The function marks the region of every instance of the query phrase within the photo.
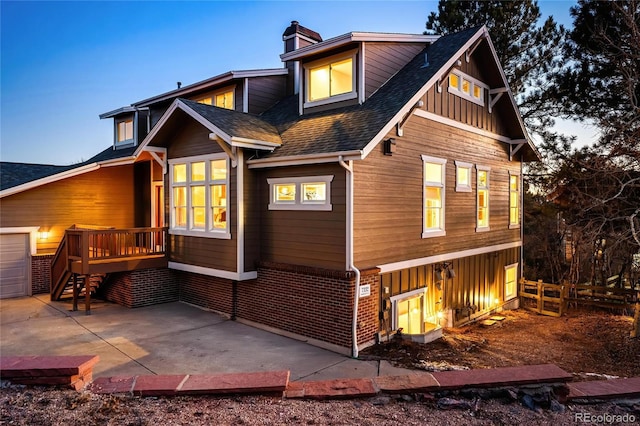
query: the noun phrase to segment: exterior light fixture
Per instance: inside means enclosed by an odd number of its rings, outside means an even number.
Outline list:
[[[394,152],[396,152],[396,143],[394,138],[389,138],[383,141],[383,151],[384,155],[388,155],[389,156],[393,155]]]
[[[49,232],[48,228],[43,228],[42,226],[39,230],[38,235],[39,233],[39,239],[43,240],[47,240],[49,237],[50,232]]]

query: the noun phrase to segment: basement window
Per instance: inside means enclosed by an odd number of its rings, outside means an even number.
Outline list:
[[[270,197],[269,210],[310,210],[331,211],[332,207],[330,194],[333,175],[326,176],[297,177],[293,178],[273,178],[267,179],[269,186]]]

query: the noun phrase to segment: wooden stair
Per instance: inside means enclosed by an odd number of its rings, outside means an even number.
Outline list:
[[[90,293],[95,294],[97,290],[100,286],[107,278],[107,274],[93,274],[88,276],[89,282]],[[60,300],[73,297],[73,274],[69,274],[69,278],[65,285],[63,286],[61,294],[57,300]],[[85,276],[79,275],[76,278],[76,282],[78,289],[78,296],[85,296],[86,287],[85,286]]]

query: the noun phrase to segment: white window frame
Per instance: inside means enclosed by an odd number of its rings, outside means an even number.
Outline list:
[[[455,161],[456,169],[456,185],[455,192],[472,192],[472,188],[471,184],[472,180],[471,175],[472,177],[473,164],[459,161]],[[458,173],[459,169],[467,169],[468,173],[468,182],[460,182]]]
[[[267,180],[269,187],[269,201],[268,210],[297,210],[320,211],[332,211],[331,196],[331,183],[334,177],[333,175],[326,175],[322,176],[289,177],[285,178],[268,178]],[[302,188],[303,184],[312,184],[315,183],[325,183],[325,200],[305,200],[302,196]],[[276,197],[276,186],[281,184],[295,185],[295,199],[290,201],[278,201]]]
[[[136,136],[136,121],[134,116],[130,116],[128,117],[114,120],[115,124],[115,144],[120,147],[126,145],[130,145],[134,144]],[[131,138],[125,139],[120,140],[120,136],[119,127],[120,123],[125,123],[125,127],[127,122],[131,122]]]
[[[427,299],[426,295],[427,287],[422,288],[418,289],[397,295],[390,298],[390,300],[392,307],[392,329],[397,331],[398,327],[398,303],[402,302],[418,297],[422,297],[421,310],[422,317],[421,328],[421,333],[419,334],[424,334],[425,327],[426,303]]]
[[[446,166],[447,160],[445,159],[424,155],[420,155],[423,162],[422,173],[423,202],[422,217],[422,238],[426,238],[437,237],[446,235],[445,226],[445,214],[446,206],[445,202],[446,196]],[[425,191],[426,186],[441,187],[441,197],[440,226],[438,229],[427,229],[426,226],[426,189]],[[425,180],[425,169],[426,163],[438,164],[442,165],[442,171],[441,182],[430,182]]]
[[[491,168],[487,166],[482,166],[476,165],[476,228],[476,232],[485,232],[490,230],[490,193],[491,183],[490,172]],[[487,226],[482,226],[479,224],[478,215],[480,207],[479,203],[480,199],[480,191],[486,190],[487,195],[486,198],[486,220]],[[480,181],[478,178],[478,174],[482,171],[486,172],[487,176],[486,182],[486,186],[480,187]]]
[[[349,100],[357,98],[357,50],[353,50],[342,54],[309,63],[304,65],[305,79],[304,86],[304,108],[324,105],[341,101]],[[315,68],[327,65],[350,58],[352,59],[352,92],[344,93],[313,101],[309,101],[310,91],[310,71]]]
[[[515,263],[511,264],[504,267],[504,302],[508,301],[517,297],[518,293],[518,271],[519,263]],[[515,277],[514,292],[510,294],[507,294],[507,270],[515,268]]]
[[[207,155],[187,157],[172,159],[168,161],[169,167],[170,205],[171,209],[169,234],[222,239],[231,239],[230,226],[230,187],[229,182],[231,169],[227,155],[223,153]],[[226,185],[226,229],[221,229],[213,227],[211,188],[215,185],[222,185]],[[193,228],[193,212],[191,198],[191,186],[205,186],[205,224],[204,228],[200,229]],[[174,202],[174,187],[186,187],[186,193],[187,223],[185,227],[178,227],[175,225]],[[210,160],[226,160],[226,169],[227,171],[225,180],[212,180]],[[191,163],[205,162],[205,180],[195,182],[191,181]],[[186,182],[178,184],[174,183],[174,166],[178,164],[186,164]]]
[[[453,70],[450,72],[458,77],[458,86],[452,86],[448,77],[448,92],[457,96],[461,97],[474,103],[483,106],[485,105],[485,91],[489,91],[489,87],[484,83],[459,70]],[[469,94],[465,93],[462,89],[462,83],[464,79],[471,83]],[[480,88],[480,97],[473,96],[475,92],[474,87]]]
[[[521,176],[519,173],[509,172],[509,220],[509,229],[515,229],[520,228],[521,224],[521,202],[522,198],[521,191]],[[516,209],[517,207],[517,222],[512,222],[511,219],[511,198],[514,193],[517,197]],[[517,183],[517,188],[515,192],[511,188],[511,178],[515,175]]]

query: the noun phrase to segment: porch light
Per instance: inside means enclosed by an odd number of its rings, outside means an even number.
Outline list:
[[[44,228],[43,227],[39,228],[39,239],[43,240],[47,240],[49,237],[49,235],[50,233],[48,228]]]
[[[384,145],[383,150],[384,155],[392,156],[395,151],[396,153],[396,142],[394,138],[389,138],[383,141]]]

